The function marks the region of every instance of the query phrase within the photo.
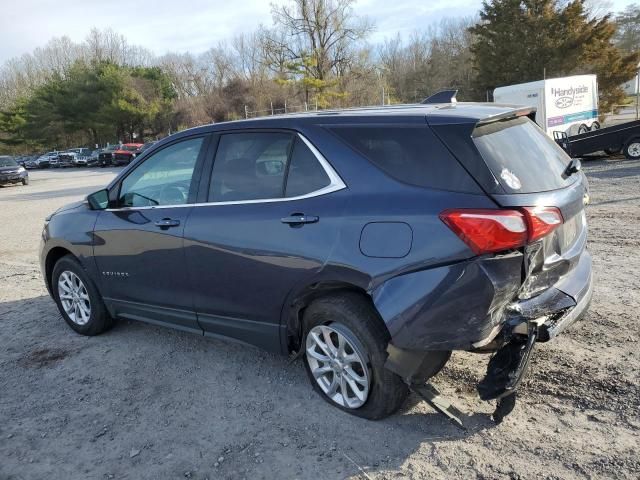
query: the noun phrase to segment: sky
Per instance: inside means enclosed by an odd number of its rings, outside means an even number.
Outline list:
[[[169,52],[204,52],[222,40],[228,40],[240,33],[253,31],[261,24],[271,27],[270,0],[24,0],[0,0],[0,64],[12,57],[28,53],[45,44],[53,37],[67,36],[78,42],[84,39],[91,27],[110,28],[126,36],[131,44],[140,45],[159,55]],[[407,35],[443,18],[474,15],[481,7],[481,0],[358,0],[354,8],[355,12],[370,19],[377,27],[370,40],[375,42],[398,34]],[[621,11],[635,0],[608,0],[613,11]],[[287,0],[276,0],[275,3],[282,3]]]

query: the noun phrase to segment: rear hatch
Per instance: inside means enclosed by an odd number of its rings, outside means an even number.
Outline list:
[[[447,125],[431,125],[434,130],[486,192],[500,207],[509,208],[532,207],[554,207],[560,210],[564,222],[542,238],[524,247],[523,283],[518,298],[527,299],[537,295],[555,284],[576,266],[585,247],[587,230],[584,203],[587,193],[587,182],[582,172],[568,175],[564,173],[571,160],[560,147],[526,116],[515,110],[512,115],[467,124]],[[580,292],[564,292],[572,296]]]

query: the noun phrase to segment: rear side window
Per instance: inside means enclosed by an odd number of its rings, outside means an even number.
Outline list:
[[[554,190],[568,186],[578,179],[578,174],[564,179],[562,175],[570,159],[562,149],[535,124],[526,117],[477,126],[473,133],[473,141],[490,170],[507,193],[533,193]]]
[[[294,138],[292,134],[282,133],[236,133],[221,135],[214,163],[210,189],[209,200],[215,202],[238,201],[281,198],[283,194],[283,189],[287,163]]]
[[[320,164],[315,156],[299,137],[297,138],[292,153],[289,168],[286,186],[286,197],[294,197],[303,195],[320,190],[330,184],[330,179],[325,171]]]
[[[428,126],[403,126],[386,125],[382,126],[347,126],[331,127],[330,129],[349,145],[363,155],[379,168],[395,179],[415,186],[462,192],[478,192],[478,187],[463,168],[431,131]]]

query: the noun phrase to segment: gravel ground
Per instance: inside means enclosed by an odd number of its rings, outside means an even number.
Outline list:
[[[120,321],[114,329],[99,337],[88,338],[77,335],[66,326],[46,292],[38,269],[37,250],[43,219],[49,212],[106,184],[117,170],[32,171],[32,185],[0,188],[0,479],[221,478],[513,478],[639,478],[640,390],[639,386],[640,294],[640,161],[595,159],[584,164],[591,183],[590,243],[597,279],[594,299],[588,316],[551,343],[537,345],[532,366],[515,411],[498,427],[489,419],[494,405],[479,401],[474,389],[486,366],[487,356],[457,353],[434,383],[468,413],[468,431],[463,433],[414,397],[401,413],[378,423],[359,419],[331,407],[313,393],[300,363],[242,346],[134,322]]]

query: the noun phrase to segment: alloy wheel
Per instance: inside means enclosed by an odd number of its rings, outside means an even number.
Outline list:
[[[66,270],[61,273],[58,280],[58,295],[62,306],[69,319],[78,325],[84,325],[88,323],[91,315],[91,305],[89,295],[87,290],[81,279],[72,271]]]
[[[366,361],[358,340],[352,332],[341,324],[334,323],[329,325],[318,325],[310,330],[306,339],[306,356],[310,370],[316,382],[322,391],[337,404],[343,407],[353,409],[359,408],[366,402],[370,387],[370,376]]]

